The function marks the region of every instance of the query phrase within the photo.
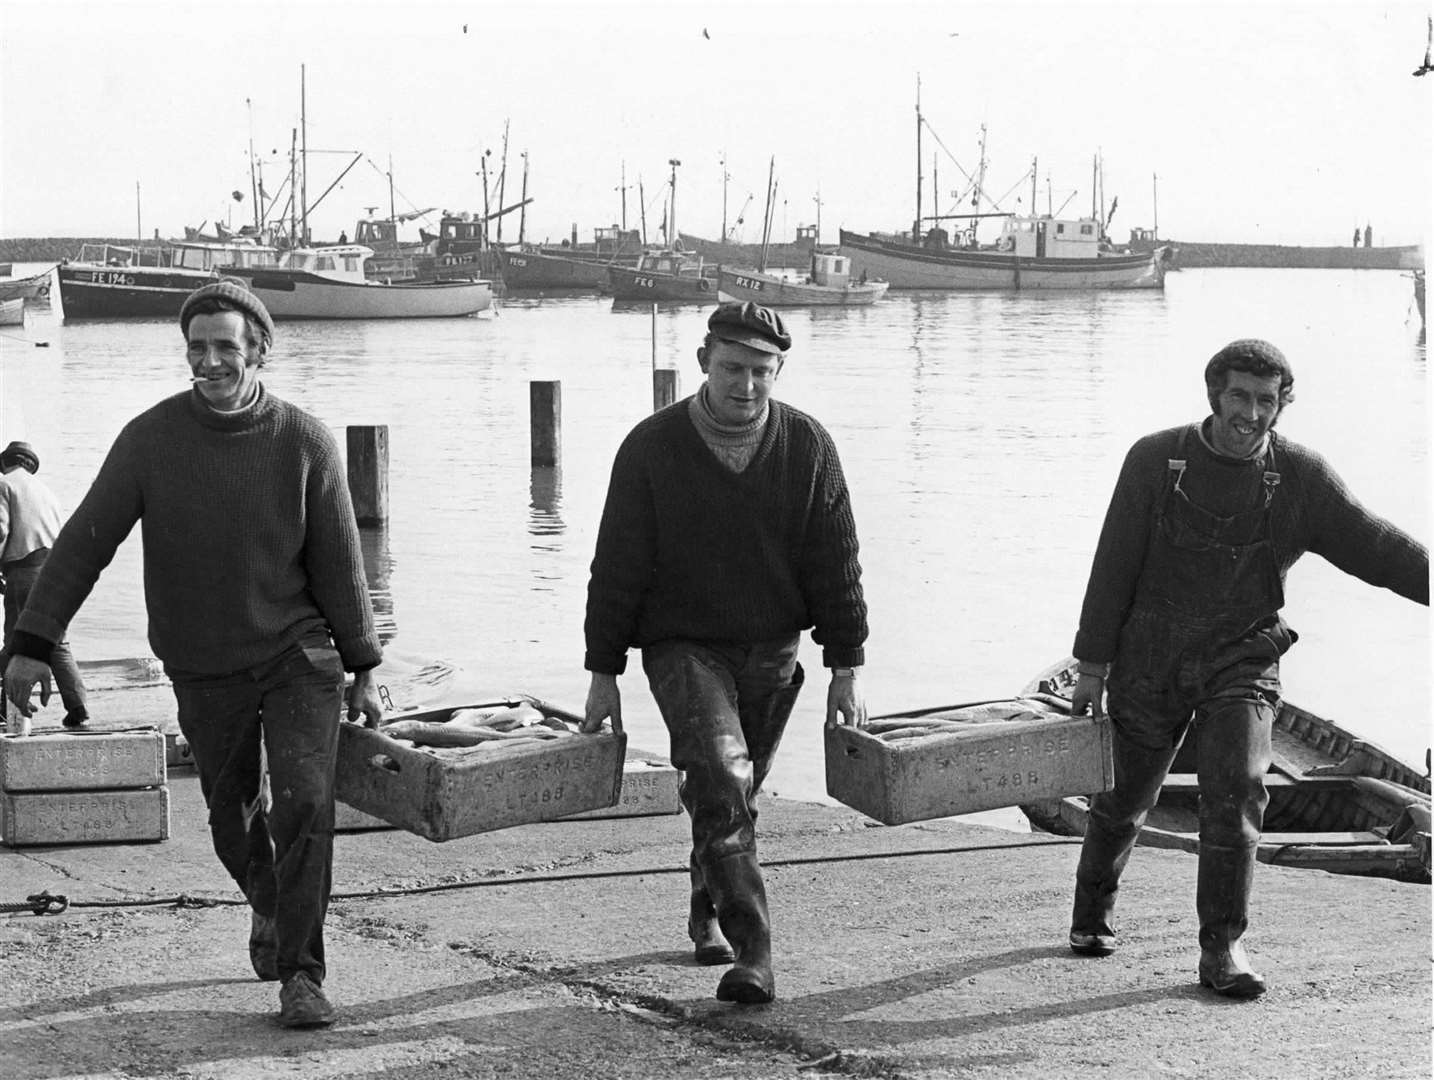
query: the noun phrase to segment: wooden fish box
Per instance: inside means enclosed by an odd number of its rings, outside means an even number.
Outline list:
[[[889,741],[847,725],[825,728],[825,764],[828,795],[887,825],[976,812],[1076,794],[1092,794],[1111,789],[1114,780],[1111,734],[1108,718],[1071,717],[1020,701],[936,709],[896,716],[929,717],[935,714],[954,719],[953,729]]]
[[[339,800],[335,800],[334,830],[341,833],[378,830],[391,830],[395,828],[393,824],[376,816],[357,809]]]
[[[60,729],[39,731],[28,736],[8,735],[0,738],[0,789],[8,793],[38,791],[138,789],[164,785],[166,778],[165,740],[158,728],[143,727],[126,729],[73,732]]]
[[[607,732],[485,748],[455,756],[407,746],[376,730],[345,722],[340,727],[336,780],[336,798],[352,807],[431,840],[441,841],[611,806],[619,801],[626,744],[626,733]],[[549,715],[576,725],[582,718],[525,694],[494,702],[452,706],[406,714],[401,718],[443,723],[455,709],[529,704]]]
[[[196,767],[191,750],[188,743],[178,731],[165,731],[165,757],[167,769],[171,771],[195,771]]]
[[[141,789],[0,793],[0,837],[7,846],[51,845],[161,841],[169,839],[169,792],[166,786]]]
[[[682,811],[678,790],[682,775],[665,757],[637,748],[628,748],[624,764],[619,801],[613,806],[568,815],[562,820],[611,818],[676,814]]]

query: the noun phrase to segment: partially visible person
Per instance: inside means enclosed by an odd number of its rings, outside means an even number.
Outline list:
[[[1114,788],[1093,798],[1077,870],[1069,944],[1078,955],[1105,956],[1117,949],[1114,912],[1120,878],[1180,745],[1187,735],[1196,739],[1200,811],[1196,908],[1199,924],[1198,983],[1223,996],[1246,1000],[1265,993],[1266,982],[1250,965],[1244,946],[1272,754],[1272,726],[1281,698],[1280,659],[1298,638],[1281,616],[1286,572],[1306,552],[1318,553],[1340,570],[1427,607],[1429,598],[1428,549],[1399,528],[1364,509],[1321,455],[1276,433],[1274,425],[1293,396],[1294,374],[1282,352],[1266,340],[1241,338],[1218,350],[1205,366],[1205,385],[1211,413],[1201,422],[1157,432],[1135,442],[1121,469],[1095,551],[1073,651],[1080,667],[1072,704],[1076,714],[1109,712],[1114,736]]]
[[[0,451],[0,574],[5,582],[3,640],[0,644],[0,673],[8,661],[12,631],[64,521],[59,502],[50,487],[36,475],[39,469],[38,455],[29,443],[14,441]],[[68,644],[63,638],[55,643],[49,660],[65,711],[63,726],[77,729],[89,720],[85,684]],[[41,702],[48,704],[48,693]]]
[[[260,979],[281,981],[279,1023],[287,1027],[325,1026],[336,1016],[323,988],[326,971],[323,928],[331,890],[335,764],[346,669],[355,673],[348,695],[348,718],[376,723],[382,713],[371,671],[382,659],[362,563],[358,529],[336,440],[320,421],[270,393],[259,379],[275,330],[264,304],[235,279],[221,279],[191,292],[179,314],[193,386],[149,408],[122,428],[88,493],[60,533],[18,621],[4,678],[6,696],[27,716],[36,682],[47,692],[54,647],[136,521],[141,524],[149,643],[173,683],[179,727],[194,754],[216,853],[251,905],[250,958]],[[262,797],[265,761],[272,802]]]
[[[770,397],[792,341],[778,313],[752,303],[723,303],[713,312],[697,356],[705,381],[697,393],[646,418],[631,431],[617,451],[592,562],[585,625],[585,666],[591,673],[583,730],[595,731],[604,719],[622,720],[617,676],[625,670],[629,647],[640,647],[645,674],[670,736],[672,763],[684,774],[679,793],[692,822],[691,889],[688,929],[698,964],[733,964],[717,984],[717,998],[744,1004],[768,1003],[775,994],[766,893],[756,850],[757,799],[805,677],[797,656],[801,632],[809,628],[831,673],[825,709],[827,724],[866,722],[859,676],[868,629],[854,517],[836,446],[817,420]]]

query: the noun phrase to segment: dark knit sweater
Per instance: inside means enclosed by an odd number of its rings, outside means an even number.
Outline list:
[[[1137,596],[1137,585],[1154,526],[1172,484],[1168,460],[1176,457],[1180,431],[1187,431],[1182,489],[1194,505],[1226,518],[1261,506],[1265,457],[1234,459],[1217,454],[1200,436],[1197,425],[1157,432],[1136,441],[1124,461],[1097,545],[1074,646],[1075,657],[1100,664],[1114,659],[1121,628]],[[1340,570],[1422,604],[1429,604],[1428,549],[1398,528],[1363,508],[1320,454],[1272,433],[1276,469],[1281,478],[1271,502],[1274,555],[1282,582],[1289,568],[1307,551],[1321,555]],[[1254,536],[1229,536],[1229,543],[1248,543]],[[1263,528],[1256,515],[1251,529]]]
[[[16,652],[45,659],[137,520],[141,522],[149,643],[156,657],[178,670],[206,674],[237,672],[270,660],[309,631],[328,627],[347,670],[373,667],[382,658],[365,581],[357,527],[335,438],[317,419],[262,389],[256,403],[235,413],[216,412],[193,390],[170,397],[130,421],[120,432],[88,493],[61,531],[17,625]]]
[[[587,670],[616,675],[626,670],[626,649],[672,638],[747,644],[812,629],[827,666],[861,666],[867,629],[855,527],[845,480],[833,441],[817,421],[794,408],[772,401],[761,444],[748,467],[736,474],[719,461],[695,429],[685,399],[640,422],[621,444],[615,459],[591,569],[585,626]]]

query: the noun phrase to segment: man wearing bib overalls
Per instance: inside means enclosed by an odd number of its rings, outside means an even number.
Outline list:
[[[1100,715],[1104,695],[1114,731],[1115,787],[1093,799],[1076,876],[1070,945],[1077,954],[1103,957],[1117,948],[1112,918],[1119,879],[1188,727],[1195,727],[1200,808],[1197,895],[1201,985],[1230,998],[1254,998],[1265,992],[1265,982],[1251,969],[1241,945],[1267,796],[1263,778],[1271,763],[1271,729],[1280,698],[1279,660],[1298,637],[1279,616],[1286,572],[1305,551],[1314,551],[1345,572],[1427,606],[1429,593],[1427,548],[1363,508],[1319,454],[1280,437],[1272,430],[1283,407],[1292,400],[1293,374],[1281,351],[1264,340],[1243,339],[1228,344],[1210,359],[1204,377],[1213,414],[1205,421],[1144,436],[1127,453],[1098,541],[1073,651],[1080,664],[1073,711]]]

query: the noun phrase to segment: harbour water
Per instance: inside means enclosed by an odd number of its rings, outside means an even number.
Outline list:
[[[837,441],[852,493],[871,619],[864,684],[872,713],[1008,696],[1070,648],[1093,547],[1123,453],[1139,435],[1205,415],[1204,360],[1232,337],[1267,336],[1284,350],[1296,367],[1296,400],[1279,423],[1283,433],[1322,452],[1365,504],[1427,543],[1430,537],[1428,367],[1409,275],[1390,271],[1200,269],[1170,274],[1165,291],[1058,295],[896,293],[870,308],[785,313],[796,343],[778,382],[777,396],[821,419]],[[470,702],[479,691],[526,691],[580,710],[586,689],[582,628],[587,573],[613,453],[626,431],[651,410],[652,365],[678,368],[682,396],[700,384],[696,355],[709,307],[616,308],[610,299],[510,299],[476,319],[280,325],[266,384],[332,425],[389,425],[391,523],[367,532],[372,592],[391,655],[448,661],[458,672],[442,692]],[[66,508],[78,502],[123,422],[188,383],[178,326],[169,320],[62,323],[57,300],[0,336],[0,440],[29,439]],[[1286,616],[1302,637],[1283,668],[1289,698],[1420,764],[1431,740],[1428,610],[1367,586],[1309,555],[1289,574]],[[70,641],[81,660],[147,655],[136,530],[71,628]],[[785,796],[825,800],[821,732],[826,686],[818,649],[807,637],[801,655],[813,678],[795,714],[768,788]],[[528,382],[562,381],[562,466],[534,472],[529,465]],[[632,744],[665,752],[666,738],[634,654],[620,684]]]

